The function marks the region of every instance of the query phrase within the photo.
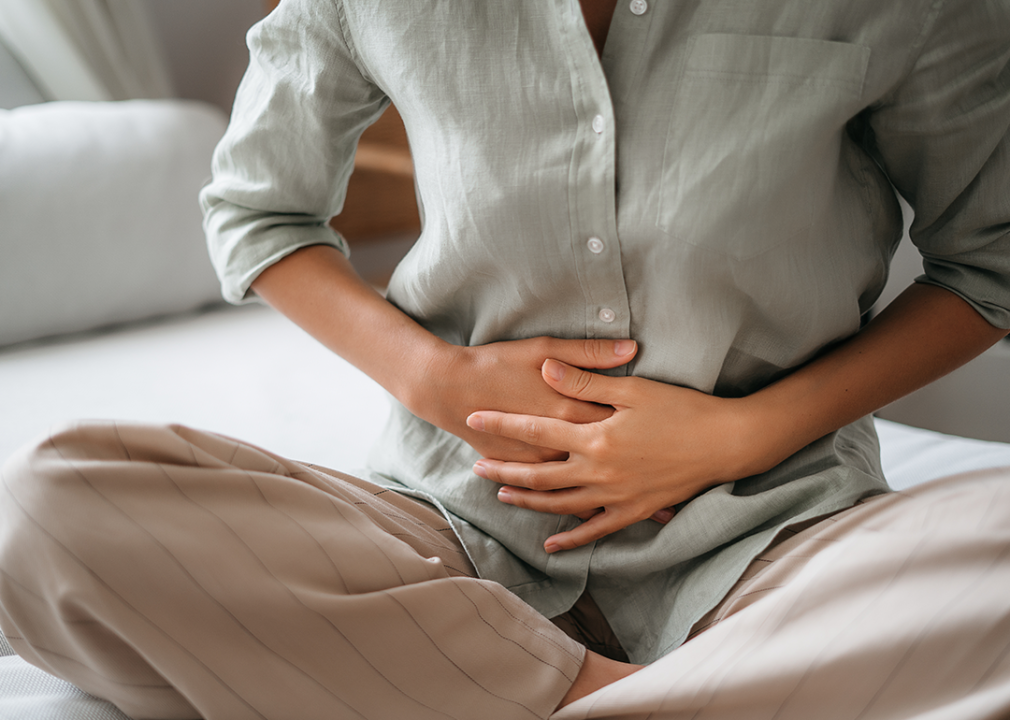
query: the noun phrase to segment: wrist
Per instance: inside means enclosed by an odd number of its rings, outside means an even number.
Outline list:
[[[432,417],[432,411],[441,404],[437,401],[450,391],[446,384],[462,376],[461,363],[465,362],[466,348],[451,344],[426,331],[423,335],[413,341],[397,363],[397,370],[386,387],[389,392],[414,414],[437,425],[441,425],[440,418]]]
[[[807,438],[801,423],[777,402],[774,394],[763,390],[746,397],[730,400],[734,405],[736,437],[732,450],[736,462],[735,467],[738,477],[747,477],[765,472],[773,468],[817,438]]]

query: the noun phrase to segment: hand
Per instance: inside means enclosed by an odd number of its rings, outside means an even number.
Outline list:
[[[567,451],[567,460],[537,463],[507,462],[486,458],[475,463],[476,474],[503,484],[498,496],[501,501],[540,512],[577,515],[586,521],[573,530],[546,539],[546,552],[576,548],[651,516],[663,523],[673,517],[671,507],[715,485],[744,477],[758,471],[748,453],[746,415],[740,412],[741,401],[714,397],[694,390],[634,377],[615,378],[591,373],[551,359],[542,364],[543,378],[554,391],[574,399],[613,406],[611,417],[580,425],[558,418],[480,411],[466,419],[470,427],[488,434]]]
[[[474,347],[445,346],[423,365],[413,364],[419,376],[405,384],[412,388],[405,396],[404,403],[414,414],[462,438],[484,457],[505,461],[531,463],[565,459],[564,450],[515,438],[475,431],[466,424],[466,417],[477,410],[494,410],[506,413],[521,413],[562,420],[574,424],[603,420],[614,412],[612,408],[562,394],[543,382],[540,369],[547,357],[558,357],[578,367],[603,369],[623,365],[634,357],[638,345],[629,340],[570,340],[542,337],[533,339],[500,342]]]

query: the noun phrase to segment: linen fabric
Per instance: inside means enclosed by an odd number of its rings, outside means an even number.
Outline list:
[[[497,3],[337,0],[327,3],[290,0],[250,32],[251,63],[202,199],[212,257],[229,301],[250,300],[249,284],[266,267],[302,246],[345,243],[325,225],[341,209],[357,138],[392,100],[404,118],[414,158],[424,232],[390,280],[388,299],[435,334],[457,345],[473,345],[541,335],[575,338],[635,338],[641,348],[633,363],[617,371],[731,397],[752,393],[854,333],[882,287],[902,223],[891,182],[917,212],[911,235],[924,257],[924,281],[955,291],[994,325],[1010,328],[1010,141],[1009,4],[1002,1],[801,2],[651,3],[641,16],[620,2],[599,60],[575,0]],[[579,521],[509,507],[495,500],[496,485],[471,474],[477,454],[459,439],[421,421],[395,403],[391,421],[372,458],[370,479],[429,498],[447,512],[481,576],[498,581],[549,617],[565,612],[588,589],[634,662],[649,662],[677,647],[781,528],[850,506],[862,497],[886,491],[871,422],[866,418],[823,438],[768,473],[714,488],[683,506],[669,525],[641,522],[583,548],[547,556],[542,541]]]

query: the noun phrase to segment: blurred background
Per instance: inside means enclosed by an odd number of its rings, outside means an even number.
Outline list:
[[[244,37],[249,28],[277,5],[277,0],[3,0],[0,4],[0,108],[7,109],[52,100],[117,100],[172,97],[204,101],[229,113],[239,83],[249,60]],[[415,240],[420,229],[409,149],[402,122],[393,107],[362,137],[343,214],[332,223],[352,244],[354,261],[360,272],[377,285],[384,285],[393,267]]]

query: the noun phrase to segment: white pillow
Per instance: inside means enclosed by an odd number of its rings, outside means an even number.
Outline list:
[[[0,345],[192,309],[220,299],[219,287],[206,253],[197,193],[209,177],[211,152],[225,130],[226,118],[217,108],[193,101],[135,101],[101,103],[53,102],[0,111]]]

